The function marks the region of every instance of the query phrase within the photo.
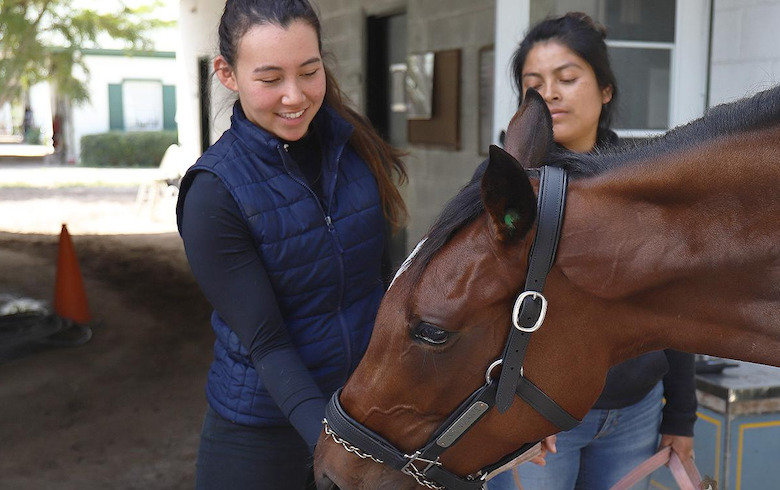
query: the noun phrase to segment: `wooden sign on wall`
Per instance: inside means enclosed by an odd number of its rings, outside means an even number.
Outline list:
[[[459,49],[435,52],[434,61],[433,94],[433,107],[431,119],[422,120],[408,120],[408,139],[410,144],[425,144],[443,146],[456,150],[460,148],[459,132],[460,102],[460,71],[461,53]]]

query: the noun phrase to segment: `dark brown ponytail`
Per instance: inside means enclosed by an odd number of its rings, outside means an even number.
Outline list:
[[[369,122],[344,102],[346,98],[327,66],[325,70],[327,86],[325,100],[336,112],[354,127],[354,131],[350,139],[350,143],[354,149],[368,165],[374,174],[378,184],[380,197],[386,219],[392,226],[394,232],[405,224],[408,214],[405,204],[396,185],[404,185],[409,180],[402,158],[405,153],[384,141]]]

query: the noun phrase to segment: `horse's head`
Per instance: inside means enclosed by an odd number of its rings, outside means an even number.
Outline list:
[[[449,204],[429,234],[402,266],[383,300],[367,353],[339,396],[342,408],[355,420],[403,452],[412,453],[424,446],[439,427],[473,392],[486,384],[486,377],[497,377],[502,368],[488,369],[502,354],[512,323],[512,306],[523,286],[536,227],[538,181],[529,178],[525,168],[540,167],[552,141],[550,114],[540,96],[531,90],[510,125],[506,142],[507,152],[492,146],[487,167]],[[576,333],[566,332],[569,321],[562,312],[581,309],[576,296],[556,294],[567,280],[553,268],[546,289],[553,297],[544,327],[535,333],[524,362],[525,376],[574,417],[581,418],[599,394],[606,367],[597,374],[571,373],[567,383],[554,374],[571,366],[570,356],[588,356]],[[492,408],[464,436],[440,455],[442,467],[459,476],[471,475],[527,444],[559,431],[554,425],[518,397],[504,414]],[[366,449],[343,434],[333,434],[326,428],[316,448],[315,468],[320,488],[330,488],[331,482],[343,489],[417,488],[418,483],[411,477],[365,456]]]

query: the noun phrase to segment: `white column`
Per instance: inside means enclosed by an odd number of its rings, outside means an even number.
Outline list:
[[[180,38],[177,50],[177,61],[179,73],[177,84],[177,112],[176,117],[179,134],[179,142],[183,149],[184,158],[192,163],[201,155],[200,130],[200,104],[198,60],[202,57],[212,59],[218,53],[218,42],[217,27],[225,4],[224,0],[179,0],[179,24]],[[208,139],[213,143],[229,125],[229,117],[232,113],[230,104],[224,102],[224,96],[211,98],[211,134]],[[212,76],[212,83],[220,84],[216,78]]]
[[[706,108],[706,92],[709,63],[708,55],[710,34],[710,18],[711,0],[677,0],[676,5],[675,46],[672,58],[670,106],[670,128],[684,124],[701,116]]]
[[[49,147],[49,151],[53,151],[52,142],[52,96],[49,82],[42,82],[30,87],[30,94],[31,108],[33,112],[33,125],[40,128],[42,141],[43,146]]]
[[[500,132],[506,128],[511,118],[516,111],[518,99],[511,80],[511,58],[514,52],[530,24],[530,0],[496,0],[494,90],[492,136],[492,141],[498,144]]]

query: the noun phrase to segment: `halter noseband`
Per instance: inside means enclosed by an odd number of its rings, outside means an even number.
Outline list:
[[[566,192],[567,176],[563,169],[545,166],[540,169],[540,182],[538,200],[538,221],[537,232],[529,254],[529,265],[524,289],[515,302],[512,315],[513,327],[510,331],[502,358],[491,364],[486,373],[486,382],[466,399],[434,433],[425,446],[411,454],[405,454],[382,437],[349,416],[340,404],[339,397],[341,390],[336,391],[326,408],[326,415],[323,421],[325,432],[338,444],[362,458],[385,464],[414,478],[418,484],[433,490],[474,490],[482,488],[489,474],[532,448],[538,441],[525,444],[515,452],[465,478],[444,469],[439,460],[440,455],[455,443],[494,406],[502,413],[510,409],[515,394],[564,432],[574,427],[581,422],[573,417],[524,376],[522,367],[530,335],[542,325],[547,307],[547,301],[541,293],[548,273],[554,261],[562,223]],[[502,368],[498,383],[491,378],[491,371],[501,363]]]

